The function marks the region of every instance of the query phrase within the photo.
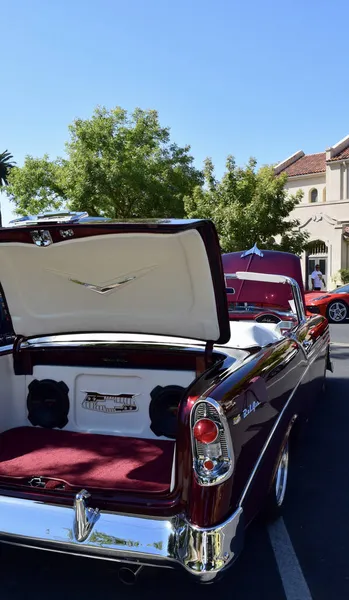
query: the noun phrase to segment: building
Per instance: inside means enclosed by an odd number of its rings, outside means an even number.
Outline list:
[[[301,203],[291,214],[292,218],[297,218],[300,222],[300,227],[306,229],[310,235],[308,248],[302,257],[302,267],[306,289],[310,289],[310,275],[316,264],[320,264],[320,268],[325,277],[326,289],[331,290],[341,283],[338,271],[342,268],[349,268],[349,135],[324,152],[307,155],[302,151],[298,151],[275,167],[276,174],[287,173],[288,177],[286,187],[291,195],[301,188],[303,192],[303,199]]]

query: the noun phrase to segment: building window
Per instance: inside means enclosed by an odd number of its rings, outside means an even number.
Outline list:
[[[315,240],[310,242],[309,242],[306,247],[306,252],[307,250],[308,255],[312,256],[323,255],[327,255],[328,253],[328,248],[326,244],[321,240]]]
[[[322,201],[325,202],[326,202],[326,187],[324,187],[323,190],[322,197]]]
[[[311,203],[315,203],[318,202],[318,190],[314,188],[310,192],[310,201]]]

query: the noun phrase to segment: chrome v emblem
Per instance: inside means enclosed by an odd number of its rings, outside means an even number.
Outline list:
[[[154,265],[126,274],[115,279],[104,282],[100,284],[96,284],[88,282],[83,281],[69,274],[62,273],[57,271],[50,270],[54,274],[67,278],[71,282],[82,286],[88,289],[101,295],[106,295],[121,287],[122,287],[146,274],[157,267],[157,265]]]
[[[97,293],[102,294],[106,294],[119,287],[137,278],[135,276],[128,277],[122,278],[114,283],[106,284],[101,286],[94,284],[83,282],[77,279],[69,278],[69,281],[85,287]]]

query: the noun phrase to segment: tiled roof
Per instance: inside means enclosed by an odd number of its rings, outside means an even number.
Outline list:
[[[293,163],[280,172],[285,173],[290,177],[310,174],[317,173],[321,173],[326,171],[326,152],[320,153],[305,155],[297,160]]]
[[[328,160],[333,161],[344,159],[345,159],[349,158],[349,147],[346,148],[340,152],[335,156]]]

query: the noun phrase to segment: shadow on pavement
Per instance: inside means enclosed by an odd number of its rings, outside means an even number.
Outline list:
[[[342,600],[349,598],[349,560],[348,556],[349,536],[348,502],[349,496],[348,458],[349,450],[349,378],[332,375],[328,378],[327,394],[319,400],[302,438],[294,452],[284,518],[294,547],[314,600],[327,600],[331,598]],[[349,360],[349,351],[336,354],[335,358]],[[345,365],[340,365],[342,371]]]

